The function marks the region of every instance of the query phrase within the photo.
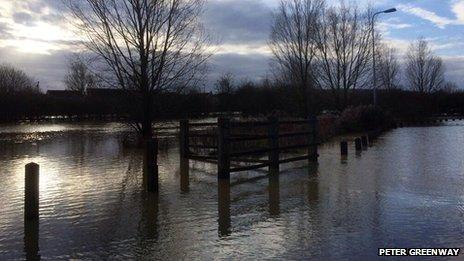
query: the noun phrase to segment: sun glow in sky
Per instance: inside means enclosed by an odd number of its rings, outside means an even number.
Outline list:
[[[62,89],[67,60],[72,53],[78,49],[77,42],[84,40],[76,36],[64,18],[68,16],[60,0],[0,0],[0,62],[14,65],[24,70],[40,81],[42,89]],[[267,45],[272,17],[272,13],[280,0],[208,0],[203,20],[206,28],[221,43],[211,48],[217,51],[210,61],[212,69],[209,76],[211,82],[223,73],[233,73],[237,78],[253,80],[258,80],[268,75],[271,54]],[[429,40],[434,51],[444,59],[447,70],[447,76],[464,88],[464,7],[464,0],[351,0],[365,6],[370,3],[377,11],[396,6],[398,12],[379,17],[378,29],[382,32],[385,41],[402,53],[406,51],[410,42],[422,36]],[[340,0],[326,0],[330,4],[335,4]]]
[[[72,32],[66,23],[53,23],[53,18],[58,19],[61,17],[57,12],[53,10],[48,6],[40,6],[40,1],[36,0],[27,4],[28,1],[20,1],[2,0],[0,7],[0,20],[1,28],[4,34],[1,38],[0,45],[2,47],[12,48],[18,52],[40,54],[50,54],[54,51],[70,48],[65,43],[79,40]],[[34,4],[38,6],[33,10],[27,10],[34,7]]]

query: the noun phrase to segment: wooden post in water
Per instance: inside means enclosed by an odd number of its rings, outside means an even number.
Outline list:
[[[230,119],[226,118],[219,118],[218,121],[218,160],[218,179],[225,180],[230,180]]]
[[[362,143],[361,138],[356,138],[355,141],[355,150],[358,152],[362,151]]]
[[[220,237],[229,236],[231,233],[231,221],[230,206],[231,202],[230,193],[230,185],[228,180],[218,180],[218,234]]]
[[[317,133],[317,117],[313,116],[311,116],[308,121],[309,125],[308,146],[308,160],[310,163],[313,162],[317,162],[318,160],[318,154]]]
[[[27,220],[26,218],[24,221],[24,247],[26,254],[26,260],[41,260],[41,258],[39,252],[39,219]]]
[[[340,145],[341,151],[341,156],[347,156],[348,154],[348,145],[347,141],[341,141]]]
[[[158,139],[152,138],[147,140],[145,150],[145,172],[147,189],[148,192],[157,192],[159,187],[158,180],[158,166],[157,162],[158,146]]]
[[[269,211],[271,216],[278,216],[280,213],[280,191],[279,176],[277,175],[270,175],[269,178]]]
[[[181,160],[186,159],[188,160],[188,156],[189,138],[189,121],[187,120],[181,120],[180,123],[179,142],[179,151]]]
[[[268,128],[268,139],[269,147],[270,151],[268,156],[269,164],[269,170],[271,175],[278,174],[279,170],[279,125],[278,118],[274,116],[269,116],[268,120],[270,124]]]
[[[369,132],[368,137],[367,135],[368,139],[368,142],[371,146],[374,142],[375,138],[372,132]]]
[[[38,164],[34,163],[30,163],[25,166],[25,204],[24,211],[25,217],[24,215],[25,220],[39,220],[39,174],[40,168]]]
[[[189,120],[180,120],[179,143],[180,166],[180,183],[182,192],[188,192],[189,188]]]
[[[361,139],[362,143],[362,147],[365,148],[367,148],[369,143],[368,141],[368,137],[366,136],[362,136]]]
[[[186,159],[181,159],[180,162],[180,186],[181,192],[185,192],[184,193],[189,191],[189,162],[188,158]]]

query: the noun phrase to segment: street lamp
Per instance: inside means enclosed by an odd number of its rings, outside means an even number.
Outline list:
[[[397,11],[397,9],[395,8],[391,8],[386,10],[375,13],[372,18],[372,40],[373,60],[373,95],[374,105],[376,108],[377,104],[377,90],[376,71],[376,66],[375,55],[376,57],[375,50],[375,32],[374,28],[375,24],[375,17],[380,14],[385,13],[392,13]]]

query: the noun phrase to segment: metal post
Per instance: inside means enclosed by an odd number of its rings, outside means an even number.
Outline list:
[[[375,16],[381,13],[376,13],[373,15],[372,22],[372,42],[373,60],[373,103],[376,108],[377,106],[377,90],[376,71],[376,62],[375,43],[375,32],[374,28],[375,24]]]
[[[374,106],[376,106],[378,105],[377,100],[377,90],[376,71],[376,65],[375,54],[376,56],[375,49],[375,17],[380,14],[385,13],[385,14],[395,12],[397,11],[396,8],[391,8],[386,10],[378,12],[373,14],[372,21],[371,32],[372,30],[372,41],[373,61],[373,86],[374,98]]]
[[[221,179],[230,180],[230,120],[227,118],[219,118],[218,121],[218,178]]]

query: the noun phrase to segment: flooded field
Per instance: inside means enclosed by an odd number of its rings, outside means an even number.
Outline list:
[[[176,138],[165,138],[160,143],[160,193],[156,196],[144,194],[142,187],[142,152],[122,145],[127,128],[119,124],[57,124],[0,126],[0,260],[40,256],[44,259],[152,259],[175,260],[180,259],[243,258],[250,259],[287,258],[291,259],[316,258],[321,260],[376,257],[379,247],[464,247],[464,122],[457,122],[452,125],[396,129],[382,135],[373,146],[359,155],[355,154],[351,141],[348,159],[341,161],[338,140],[321,145],[319,165],[307,166],[306,162],[284,165],[278,179],[269,179],[264,171],[233,174],[230,189],[218,186],[215,165],[191,162],[189,188],[182,182]],[[24,236],[23,212],[24,182],[24,165],[30,162],[40,163],[40,223],[38,249],[34,238]]]

